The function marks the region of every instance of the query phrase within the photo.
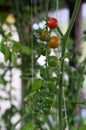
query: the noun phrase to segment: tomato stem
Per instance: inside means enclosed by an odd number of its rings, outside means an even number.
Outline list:
[[[62,37],[63,35],[63,34],[59,27],[58,25],[57,30],[60,34]]]
[[[46,22],[48,18],[48,12],[49,0],[46,0]]]
[[[63,130],[63,115],[62,111],[63,107],[63,75],[64,71],[63,73],[64,69],[64,58],[61,62],[60,72],[59,79],[59,130]],[[81,2],[81,0],[77,0],[75,6],[73,14],[71,19],[70,22],[69,26],[66,33],[65,34],[64,36],[63,34],[62,41],[62,50],[61,59],[65,54],[66,47],[67,41],[69,36],[74,23],[79,9]]]

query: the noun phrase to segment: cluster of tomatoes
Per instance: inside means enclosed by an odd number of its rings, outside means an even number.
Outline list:
[[[43,41],[47,41],[47,42],[50,48],[54,49],[59,47],[60,43],[60,41],[59,37],[55,36],[50,36],[49,32],[47,32],[49,31],[45,29],[43,30],[42,30],[41,34],[39,38],[41,38],[39,39]],[[46,26],[51,29],[56,29],[58,26],[58,22],[56,18],[49,18],[47,22]]]
[[[50,55],[51,49],[55,49],[59,47],[60,43],[60,38],[58,36],[54,35],[55,36],[51,35],[51,34],[54,29],[58,28],[58,22],[56,18],[49,18],[46,23],[46,25],[45,29],[42,30],[40,36],[39,34],[39,39],[44,43],[46,44],[41,44],[41,51],[42,49],[41,54],[45,56],[46,56],[47,63],[48,67],[52,67],[53,68],[57,67],[58,63],[58,59],[57,56],[53,55]],[[44,90],[45,91],[44,94],[47,93],[45,97],[46,98],[43,98],[45,96],[42,96],[43,92],[42,93],[40,97],[41,97],[41,103],[43,103],[43,104],[42,108],[39,109],[44,111],[42,112],[49,114],[46,112],[50,112],[52,107],[55,100],[55,94],[56,90],[55,92],[56,81],[52,76],[52,71],[50,75],[51,77],[52,78],[47,77],[47,76],[46,72],[47,73],[46,69],[48,68],[44,67],[41,67],[40,71],[40,75],[43,79],[44,83],[43,86],[45,86],[41,91],[41,88],[39,93]],[[42,97],[44,100],[42,102]],[[47,51],[47,55],[46,55],[46,51]],[[53,71],[52,68],[51,70]]]
[[[40,52],[41,51],[40,53],[44,56],[46,56],[46,47],[47,49],[47,55],[49,55],[51,53],[51,49],[55,49],[59,47],[60,43],[60,38],[59,37],[54,35],[53,37],[51,34],[52,30],[56,29],[57,27],[58,29],[58,22],[56,18],[49,18],[46,23],[46,28],[44,28],[41,32],[39,36],[39,38],[42,42],[46,42],[47,43],[42,45],[44,46],[41,46]],[[56,56],[48,56],[47,60],[48,60],[48,65],[51,67],[56,67],[57,66],[57,62],[58,60]]]

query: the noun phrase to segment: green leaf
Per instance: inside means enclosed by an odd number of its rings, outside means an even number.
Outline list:
[[[5,65],[2,63],[0,63],[0,68],[3,69],[5,68]]]
[[[13,50],[15,52],[19,52],[26,55],[30,55],[31,51],[29,47],[21,44],[20,42],[13,41],[12,51]]]
[[[5,61],[11,60],[10,59],[11,54],[8,46],[6,44],[4,47],[4,53]]]
[[[35,79],[33,84],[32,87],[32,91],[36,91],[40,88],[42,84],[42,80],[40,79]]]
[[[71,48],[72,44],[73,46],[74,40],[72,38],[68,38],[67,44],[67,48]]]
[[[22,45],[21,48],[21,53],[25,54],[26,55],[30,55],[30,48],[27,46]]]
[[[67,58],[71,58],[73,56],[72,52],[69,52],[65,54],[64,57]]]
[[[20,129],[23,130],[35,130],[36,127],[35,126],[32,122],[30,122],[26,124]]]
[[[0,78],[0,84],[4,84],[2,85],[6,86],[7,82],[4,78],[3,79],[1,75]]]
[[[13,41],[12,50],[15,52],[20,52],[22,47],[22,43],[21,45],[20,42]]]
[[[66,58],[70,58],[69,59],[73,56],[72,52],[68,52],[60,59],[63,60]]]
[[[17,54],[13,52],[11,55],[11,61],[13,66],[16,67],[17,65]]]
[[[86,130],[86,125],[84,125],[80,127],[79,130]]]
[[[12,35],[12,33],[10,32],[6,34],[6,38],[9,39]]]
[[[77,128],[73,126],[73,127],[70,128],[70,130],[77,130]]]
[[[4,50],[5,47],[3,46],[5,46],[4,43],[5,42],[3,38],[0,44],[0,51],[4,54],[5,51]]]
[[[0,44],[0,51],[4,54],[5,60],[6,61],[8,61],[10,58],[10,51],[9,47],[5,44],[4,45],[5,40],[3,38]]]
[[[0,12],[0,23],[4,24],[3,23],[5,22],[7,15],[7,13],[2,12],[4,13]],[[0,1],[1,3],[1,0]]]

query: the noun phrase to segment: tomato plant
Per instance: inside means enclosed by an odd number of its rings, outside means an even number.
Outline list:
[[[48,27],[52,29],[54,29],[58,27],[58,22],[56,18],[49,18],[47,24]]]
[[[17,1],[17,3],[13,2],[13,4],[17,5],[18,3],[18,6],[14,6],[19,12],[15,11],[12,11],[15,13],[15,17],[19,14],[18,20],[16,17],[16,25],[18,26],[18,30],[20,39],[19,43],[14,40],[11,40],[11,37],[8,37],[8,35],[5,35],[2,26],[3,24],[0,25],[2,34],[4,40],[0,42],[0,50],[4,55],[5,59],[5,63],[6,62],[10,63],[8,65],[4,66],[0,64],[0,69],[4,69],[3,73],[4,74],[0,73],[0,84],[3,84],[4,86],[10,84],[10,90],[8,93],[8,88],[7,90],[7,94],[9,93],[9,96],[3,99],[10,100],[11,106],[11,108],[7,109],[1,118],[5,123],[3,124],[8,128],[5,130],[14,130],[16,126],[19,122],[26,125],[21,129],[27,129],[36,130],[40,129],[44,130],[43,123],[45,126],[45,124],[49,126],[49,129],[56,130],[56,129],[63,130],[67,129],[67,127],[69,125],[71,127],[68,129],[72,129],[71,125],[72,123],[72,126],[81,126],[79,125],[81,124],[77,125],[77,122],[74,123],[75,117],[75,110],[76,106],[81,105],[83,103],[79,104],[79,99],[78,95],[80,95],[81,85],[82,87],[83,78],[85,75],[84,69],[86,64],[86,60],[83,61],[75,67],[76,68],[70,66],[70,59],[69,50],[70,42],[69,37],[77,12],[78,9],[77,9],[79,5],[75,6],[76,10],[75,10],[67,31],[63,36],[63,34],[58,26],[58,21],[55,17],[48,18],[48,1],[46,1],[46,20],[42,29],[41,29],[37,19],[38,29],[34,29],[32,25],[34,21],[37,22],[35,18],[39,18],[35,16],[36,12],[36,7],[34,10],[34,6],[36,3],[31,2],[32,6],[27,7],[28,3],[26,5],[26,1],[25,0],[25,5]],[[22,85],[22,93],[24,97],[23,101],[22,99],[23,104],[20,110],[16,108],[14,104],[12,101],[14,97],[12,98],[11,94],[14,88],[12,90],[12,75],[14,67],[18,68],[22,72],[20,76],[23,84]],[[11,123],[13,117],[18,111],[21,118],[19,121],[16,121],[15,124]],[[52,31],[54,31],[61,36],[61,45],[60,49],[54,49],[59,47],[60,45],[60,38],[57,36],[52,36]],[[10,71],[10,81],[5,81],[6,74],[6,72],[8,76],[8,72]],[[37,61],[42,58],[40,57],[44,58],[44,64],[41,64]],[[48,117],[49,113],[52,118],[52,122],[50,121]],[[27,18],[28,14],[30,14],[32,18]],[[23,15],[20,9],[20,7],[22,7],[23,13]],[[67,64],[65,58],[68,58],[68,62]],[[78,4],[80,3],[80,0],[77,0]],[[32,7],[31,11],[30,13],[30,7]],[[13,125],[13,129],[11,129],[12,124]],[[42,55],[46,57],[44,57],[40,56]],[[19,64],[19,62],[20,58],[21,60]],[[67,124],[67,119],[69,124]],[[53,1],[49,3],[55,2],[52,0]],[[13,44],[9,44],[7,43],[12,43]],[[43,17],[42,22],[44,19]],[[68,43],[68,48],[67,46]],[[70,118],[65,118],[68,117]],[[54,121],[53,125],[52,124]]]
[[[48,43],[49,47],[53,49],[58,48],[60,44],[60,39],[56,36],[52,36],[51,35],[50,40]]]

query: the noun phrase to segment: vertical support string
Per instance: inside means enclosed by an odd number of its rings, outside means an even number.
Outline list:
[[[32,48],[31,54],[31,58],[32,70],[31,74],[32,76],[32,80],[31,81],[33,85],[33,81],[34,69],[33,56],[33,28],[31,26],[31,50]],[[34,0],[31,0],[31,24],[33,24],[33,12],[32,1]]]
[[[66,126],[66,130],[69,130],[69,127],[67,118],[67,114],[66,103],[65,99],[64,88],[63,89],[63,97],[64,109],[65,114]]]
[[[48,78],[49,76],[49,72],[47,64],[48,59],[47,61],[48,57],[48,44],[45,45],[47,45],[46,48],[46,64],[45,62],[46,70],[45,74]],[[49,4],[49,0],[47,0],[46,3],[46,22],[47,24],[48,16],[48,10]],[[47,34],[47,38],[48,36],[48,27],[46,25]]]

